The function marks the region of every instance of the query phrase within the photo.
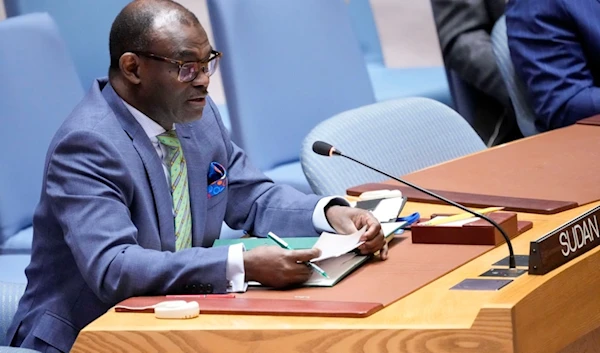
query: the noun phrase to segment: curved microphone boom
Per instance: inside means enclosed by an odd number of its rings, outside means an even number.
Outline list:
[[[515,269],[516,267],[515,258],[513,248],[510,239],[503,229],[494,221],[488,217],[471,210],[462,205],[430,191],[377,169],[368,165],[349,156],[345,155],[330,144],[322,141],[315,141],[312,147],[314,153],[324,156],[328,156],[330,157],[336,155],[341,156],[372,170],[426,194],[456,207],[477,217],[485,220],[498,229],[505,240],[509,251],[509,269]]]

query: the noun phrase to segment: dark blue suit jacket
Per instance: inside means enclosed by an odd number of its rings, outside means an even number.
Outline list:
[[[187,163],[192,219],[192,248],[176,252],[171,194],[162,168],[162,163],[149,138],[107,82],[101,79],[95,83],[90,92],[60,128],[50,146],[46,161],[41,199],[34,216],[34,231],[31,263],[25,271],[29,282],[7,336],[8,344],[49,352],[68,352],[81,329],[123,299],[133,296],[187,293],[225,292],[228,284],[225,278],[228,247],[208,248],[219,235],[223,219],[233,228],[244,228],[265,236],[269,230],[289,236],[318,236],[311,219],[319,197],[315,195],[305,195],[288,186],[274,184],[250,164],[243,151],[231,142],[213,102],[209,99],[201,120],[176,126]],[[207,173],[213,160],[228,168],[228,189],[213,197],[207,199]]]
[[[509,47],[517,75],[522,79],[528,89],[531,103],[537,116],[536,127],[542,131],[558,128],[572,124],[581,119],[600,113],[600,0],[510,0],[507,5],[506,18]]]

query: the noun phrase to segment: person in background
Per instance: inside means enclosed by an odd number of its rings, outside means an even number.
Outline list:
[[[7,344],[48,352],[68,352],[81,329],[122,300],[133,296],[179,294],[203,294],[246,291],[248,281],[257,281],[267,286],[284,287],[305,282],[311,275],[311,268],[304,263],[320,255],[317,249],[292,251],[272,245],[245,251],[242,245],[210,247],[219,236],[223,220],[233,228],[264,236],[270,231],[283,236],[317,236],[322,230],[347,234],[367,226],[360,251],[366,255],[380,251],[384,260],[387,252],[380,224],[370,212],[350,207],[343,198],[306,195],[288,186],[275,184],[252,165],[242,150],[231,141],[207,89],[221,54],[212,47],[203,28],[193,14],[178,3],[168,0],[137,0],[126,6],[113,21],[109,41],[111,61],[108,78],[98,79],[83,100],[59,129],[50,145],[45,164],[43,190],[34,218],[34,233],[31,263],[26,270],[28,284],[7,336]]]
[[[523,137],[516,122],[514,110],[507,89],[497,65],[491,42],[490,34],[495,23],[504,14],[505,0],[432,0],[432,7],[442,51],[442,55],[447,69],[454,71],[459,77],[477,91],[478,95],[474,102],[474,116],[473,127],[487,145],[492,146],[514,140]]]
[[[511,0],[507,6],[506,18],[508,42],[515,71],[522,81],[528,93],[530,102],[536,115],[536,127],[542,132],[570,125],[580,120],[600,113],[600,7],[600,1],[584,0]]]

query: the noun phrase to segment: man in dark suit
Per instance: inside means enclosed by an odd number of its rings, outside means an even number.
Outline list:
[[[506,18],[508,42],[516,73],[522,79],[529,94],[530,101],[536,116],[536,126],[541,132],[570,125],[581,119],[600,113],[600,0],[511,0],[508,4]]]
[[[114,21],[110,35],[111,66],[108,79],[97,80],[88,94],[59,129],[49,148],[46,161],[41,199],[34,216],[34,235],[31,262],[26,271],[28,285],[7,335],[7,344],[49,352],[68,352],[80,330],[120,301],[133,296],[191,293],[202,294],[245,291],[248,281],[257,281],[269,286],[282,287],[307,281],[312,272],[305,262],[319,255],[318,249],[291,251],[272,246],[245,251],[241,245],[211,248],[224,220],[233,228],[264,235],[271,231],[283,236],[316,236],[324,230],[348,233],[366,225],[365,242],[359,248],[362,253],[386,252],[380,225],[371,213],[349,207],[343,199],[303,194],[288,186],[276,185],[252,165],[242,150],[232,142],[207,91],[210,76],[215,70],[220,54],[211,47],[205,32],[195,16],[181,5],[168,0],[138,0],[125,7]]]
[[[504,14],[505,0],[432,0],[432,6],[445,64],[448,69],[453,71],[464,81],[476,90],[477,94],[473,102],[474,116],[473,127],[488,146],[496,145],[522,137],[517,125],[513,108],[505,85],[496,62],[492,47],[490,34],[495,23]]]

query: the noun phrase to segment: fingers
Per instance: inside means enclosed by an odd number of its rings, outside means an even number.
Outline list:
[[[321,252],[319,249],[307,249],[305,250],[293,250],[288,253],[289,266],[288,279],[289,283],[302,283],[308,280],[312,274],[312,268],[306,264],[310,260],[319,256]]]
[[[312,268],[306,265],[306,262],[320,255],[320,249],[300,250],[286,250],[276,246],[263,246],[244,252],[244,261],[246,280],[254,280],[259,282],[268,287],[281,288],[294,284],[306,282],[312,274]]]
[[[319,257],[321,253],[320,249],[314,248],[310,249],[298,250],[293,250],[290,252],[290,256],[297,262],[307,262],[315,258]]]
[[[381,225],[374,216],[370,213],[366,214],[360,216],[358,228],[361,228],[366,225],[367,228],[365,232],[361,237],[360,241],[369,241],[377,237],[381,231]]]
[[[384,234],[380,231],[374,238],[360,245],[358,249],[360,250],[362,254],[368,254],[373,253],[377,251],[382,250],[385,245],[385,241],[383,235]]]
[[[307,281],[311,276],[313,272],[312,268],[310,266],[303,264],[304,268],[298,271],[298,277],[296,282],[299,283]]]
[[[381,260],[387,260],[388,256],[388,252],[389,248],[387,243],[385,243],[385,244],[381,250],[380,255]]]
[[[366,225],[367,227],[366,231],[361,237],[361,241],[364,241],[365,243],[358,247],[362,254],[366,254],[373,253],[383,248],[385,243],[384,236],[381,229],[381,226],[371,213],[362,215],[359,221],[361,226]]]

